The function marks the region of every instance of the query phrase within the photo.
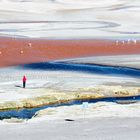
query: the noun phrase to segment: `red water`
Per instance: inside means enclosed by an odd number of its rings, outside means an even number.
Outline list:
[[[125,43],[121,42],[121,41],[117,44],[115,40],[99,39],[88,39],[66,40],[57,40],[37,39],[25,39],[15,38],[1,37],[0,40],[0,67],[9,66],[14,65],[31,63],[36,62],[43,62],[55,60],[73,58],[82,57],[110,55],[117,55],[136,54],[140,54],[140,40],[136,43],[135,43],[131,41],[130,43],[126,42]]]

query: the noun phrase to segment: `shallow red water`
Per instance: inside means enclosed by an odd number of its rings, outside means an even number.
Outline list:
[[[57,40],[33,39],[29,39],[11,38],[1,37],[0,40],[0,65],[1,67],[15,65],[28,63],[39,62],[43,62],[55,60],[73,58],[91,56],[115,55],[136,54],[140,54],[140,40],[136,43],[135,43],[131,41],[130,43],[126,42],[124,43],[120,41],[118,44],[115,40],[88,39],[66,40]]]

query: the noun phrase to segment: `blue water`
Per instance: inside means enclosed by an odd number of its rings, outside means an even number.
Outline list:
[[[123,97],[110,97],[98,99],[92,99],[80,100],[76,100],[70,101],[66,103],[63,103],[51,105],[42,106],[37,108],[28,109],[26,108],[20,110],[16,110],[2,111],[0,113],[0,117],[1,121],[3,119],[13,118],[24,119],[30,119],[34,116],[37,111],[51,107],[67,106],[76,105],[81,105],[83,102],[94,103],[103,101],[108,102],[126,101],[139,101],[140,99],[140,94],[139,96]]]
[[[28,69],[41,70],[49,70],[53,71],[51,70],[57,71],[55,70],[64,71],[70,71],[81,72],[97,74],[108,75],[119,75],[117,76],[122,75],[120,76],[124,75],[125,76],[138,77],[136,78],[140,77],[140,69],[131,68],[127,67],[115,66],[108,66],[92,64],[78,64],[62,63],[63,62],[59,63],[53,62],[48,63],[44,62],[45,63],[38,63],[28,64],[24,65],[24,68]]]

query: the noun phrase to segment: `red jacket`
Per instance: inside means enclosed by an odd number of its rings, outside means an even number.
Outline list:
[[[23,82],[26,82],[27,79],[26,76],[23,76],[23,80],[22,78]]]

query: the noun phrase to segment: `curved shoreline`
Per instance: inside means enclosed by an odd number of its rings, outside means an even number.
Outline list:
[[[137,98],[140,98],[140,95],[136,95],[138,96],[125,96],[113,97],[109,96],[111,97],[105,97],[91,98],[93,97],[89,98],[91,97],[85,98],[79,98],[64,100],[60,100],[53,102],[49,102],[49,103],[47,102],[43,104],[34,105],[33,107],[33,104],[31,102],[35,100],[33,99],[29,99],[28,102],[23,103],[23,106],[18,106],[19,104],[15,104],[18,105],[16,106],[12,108],[13,107],[9,108],[4,108],[0,109],[0,112],[3,111],[17,110],[28,109],[38,108],[44,106],[53,106],[54,104],[54,108],[56,104],[57,105],[66,104],[66,105],[71,103],[72,102],[79,102],[77,101],[83,102],[94,101],[92,102],[96,101],[95,102],[105,101],[109,101],[109,100],[113,102],[118,100],[118,103],[122,101],[123,104],[123,101],[128,101],[126,100],[130,101],[131,104],[131,100],[134,101],[132,100],[136,101],[134,100],[140,100]],[[12,106],[12,102],[10,102],[11,104]],[[5,103],[8,104],[10,103]]]
[[[103,97],[95,98],[84,98],[78,99],[80,98],[68,100],[60,100],[57,102],[52,102],[48,104],[38,105],[40,106],[35,106],[31,108],[30,107],[28,108],[29,107],[14,109],[11,108],[10,110],[0,110],[0,120],[7,119],[15,118],[18,119],[31,119],[32,117],[36,117],[40,111],[42,112],[49,108],[60,107],[65,106],[82,105],[83,102],[93,103],[102,102],[114,102],[118,104],[130,104],[135,103],[140,100],[140,95],[136,95],[138,96],[131,96],[115,97],[105,97],[101,98]],[[84,108],[83,106],[82,108]]]
[[[114,99],[132,98],[134,97],[135,99],[140,96],[140,88],[138,87],[131,87],[133,88],[127,87],[120,88],[120,86],[104,86],[100,88],[99,87],[93,88],[81,89],[77,89],[79,90],[71,92],[57,91],[53,91],[55,90],[50,91],[46,90],[46,95],[39,96],[38,94],[36,97],[34,97],[25,99],[21,99],[16,101],[9,101],[1,103],[0,104],[0,111],[13,110],[18,110],[27,108],[27,109],[39,107],[49,105],[61,104],[66,103],[73,101],[84,100],[102,100],[110,98]]]

